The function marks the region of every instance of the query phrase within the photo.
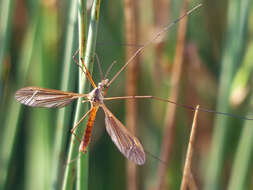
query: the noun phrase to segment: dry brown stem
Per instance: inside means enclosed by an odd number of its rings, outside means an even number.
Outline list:
[[[124,0],[125,18],[125,24],[126,44],[138,44],[138,27],[137,2],[134,0]],[[126,94],[129,95],[136,95],[137,93],[137,86],[138,62],[138,57],[136,57],[133,64],[129,64],[127,71],[126,78],[127,76],[126,83]],[[137,116],[137,107],[136,100],[127,100],[126,103],[126,125],[133,134],[136,134]],[[127,189],[132,190],[136,190],[138,189],[137,178],[137,169],[135,164],[129,161],[127,161]],[[127,60],[134,54],[136,50],[135,49],[128,46],[127,48],[126,46],[126,60]]]
[[[167,169],[171,154],[172,146],[174,139],[175,124],[176,112],[176,106],[174,106],[168,105],[167,111],[166,111],[164,133],[161,151],[160,158],[167,163],[167,167],[163,164],[159,164],[158,169],[158,184],[157,189],[160,190],[166,185],[165,177]],[[181,20],[179,24],[177,41],[176,52],[173,66],[172,71],[172,76],[171,80],[172,82],[171,87],[171,92],[169,96],[172,100],[177,102],[178,101],[179,89],[179,85],[181,77],[184,51],[185,38],[187,22],[187,16],[185,19]],[[183,10],[183,14],[187,11],[189,0],[185,0],[184,3]]]
[[[180,190],[186,190],[188,185],[191,178],[191,165],[193,153],[194,148],[194,144],[196,135],[196,129],[197,125],[198,111],[199,106],[200,105],[196,106],[196,110],[194,115],[194,119],[193,119],[191,132],[189,141],[188,146],[185,162],[185,164],[184,168],[182,181]]]

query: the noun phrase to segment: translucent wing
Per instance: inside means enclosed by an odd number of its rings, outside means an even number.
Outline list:
[[[145,153],[143,148],[141,144],[138,139],[129,132],[124,126],[109,110],[105,105],[101,105],[105,113],[105,119],[106,129],[112,140],[119,150],[127,159],[136,163],[136,164],[141,165],[145,163]]]
[[[21,103],[28,106],[35,107],[57,108],[60,108],[65,106],[69,104],[74,100],[85,95],[68,92],[65,92],[58,90],[49,89],[37,87],[24,87],[15,92],[15,96],[16,100]]]

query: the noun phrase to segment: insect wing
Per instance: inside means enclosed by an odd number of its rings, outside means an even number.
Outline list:
[[[105,113],[105,119],[106,129],[112,140],[122,154],[129,160],[134,162],[139,165],[141,165],[145,163],[145,153],[143,148],[141,144],[137,138],[130,133],[127,129],[109,110],[105,105],[101,105]]]
[[[74,94],[76,93],[65,92],[57,90],[43,88],[35,87],[24,87],[15,92],[15,96],[16,100],[21,103],[28,106],[35,107],[55,108],[60,108],[65,106],[69,104],[75,99],[79,98],[82,95]]]

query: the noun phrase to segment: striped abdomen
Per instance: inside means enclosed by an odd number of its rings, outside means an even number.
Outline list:
[[[98,107],[93,107],[91,111],[89,116],[88,121],[85,132],[83,136],[83,138],[79,148],[79,151],[85,153],[85,152],[90,141],[91,134],[93,125],[95,120],[97,109],[98,111]]]

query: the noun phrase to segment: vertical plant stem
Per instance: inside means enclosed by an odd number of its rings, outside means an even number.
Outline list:
[[[190,172],[188,184],[190,190],[198,190],[199,189],[197,185],[196,180],[195,180],[193,175],[191,171]]]
[[[61,179],[59,175],[60,166],[63,164],[62,159],[64,151],[66,144],[68,127],[70,117],[69,115],[71,114],[69,108],[67,107],[68,108],[63,108],[59,110],[58,110],[56,122],[56,128],[54,145],[53,149],[52,166],[51,189],[59,189],[59,184],[58,180],[62,180]],[[63,66],[62,71],[61,84],[60,89],[64,91],[71,91],[70,83],[71,75],[70,76],[71,65],[74,65],[72,59],[73,52],[75,51],[74,42],[75,35],[74,34],[77,18],[77,3],[73,3],[71,0],[69,3],[70,8],[69,9],[68,20],[67,25],[68,23],[67,30],[64,45],[65,47],[63,55]]]
[[[170,16],[170,4],[171,4],[170,0],[153,0],[154,14],[154,23],[155,31],[159,31],[165,23],[169,20]],[[161,82],[162,64],[162,56],[165,44],[165,36],[164,34],[155,45],[155,62],[153,65],[154,80],[157,87],[158,85],[159,87],[160,80]],[[168,39],[168,31],[166,35]]]
[[[0,14],[0,45],[1,43],[0,50],[0,79],[2,78],[4,62],[5,54],[8,49],[8,44],[10,32],[10,24],[12,16],[11,14],[14,12],[13,9],[14,0],[2,0],[1,2],[0,0],[0,5],[1,9]],[[0,97],[2,94],[2,80],[0,80]]]
[[[1,152],[0,157],[1,166],[0,169],[0,189],[5,189],[5,185],[7,178],[11,159],[14,148],[15,143],[16,135],[18,131],[18,126],[19,118],[21,110],[21,104],[17,103],[13,96],[13,99],[8,107],[8,108],[4,124],[2,130],[2,137],[0,145]],[[19,87],[24,85],[28,70],[31,63],[31,56],[32,58],[34,48],[37,29],[38,19],[37,11],[38,9],[37,4],[34,8],[34,12],[33,18],[30,24],[28,25],[26,34],[23,45],[21,49],[20,58],[18,63],[17,78],[18,83],[14,86],[14,90],[11,91],[11,95],[14,95],[15,90]]]
[[[80,57],[84,57],[84,51],[85,55],[84,61],[86,65],[90,72],[92,72],[92,67],[94,59],[96,42],[98,24],[100,7],[101,0],[94,0],[91,12],[91,17],[88,34],[87,41],[87,46],[86,43],[86,19],[87,15],[86,8],[86,0],[80,0],[78,5],[79,11],[79,41]],[[73,188],[73,182],[76,181],[77,189],[88,189],[88,152],[85,156],[80,152],[77,167],[75,162],[71,162],[71,160],[75,159],[78,154],[78,148],[79,144],[76,144],[75,141],[76,140],[74,136],[72,136],[69,149],[67,165],[65,171],[64,179],[62,189],[67,190]],[[75,117],[74,121],[73,126],[77,123],[80,118],[81,114],[83,114],[88,111],[88,106],[82,106],[81,100],[78,100]],[[79,93],[82,93],[89,88],[89,84],[83,73],[79,69]],[[76,133],[81,136],[85,130],[80,126]],[[74,176],[77,171],[77,178]]]
[[[35,189],[40,190],[49,189],[49,176],[48,174],[51,167],[51,152],[49,144],[49,140],[50,120],[50,111],[37,109],[32,111],[30,120],[26,131],[27,136],[26,143],[24,147],[26,148],[25,154],[24,185],[24,189],[29,190],[33,190]],[[43,55],[43,38],[44,32],[45,27],[42,27],[43,25],[41,21],[43,18],[43,6],[40,7],[39,16],[40,20],[39,21],[40,25],[39,26],[41,30],[39,30],[37,39],[36,40],[36,45],[34,48],[33,60],[37,63],[36,69],[32,69],[31,75],[34,75],[36,82],[39,86],[43,86],[48,72],[43,72],[43,68],[45,65],[44,58],[47,56]]]
[[[192,127],[189,141],[188,146],[185,162],[184,170],[183,173],[183,177],[180,190],[186,190],[189,183],[189,181],[191,177],[191,165],[193,153],[195,140],[196,136],[197,123],[198,115],[198,111],[199,105],[197,105],[196,108],[193,121],[192,123]]]
[[[253,144],[253,133],[252,122],[246,120],[243,125],[238,146],[236,152],[234,161],[232,165],[231,175],[228,184],[228,190],[241,190],[246,189],[251,185],[249,185],[251,181],[250,174],[252,166]],[[252,75],[252,71],[253,67],[252,63],[253,55],[252,53],[253,49],[253,42],[250,42],[247,47],[247,51],[245,55],[243,63],[237,73],[233,83],[231,96],[230,99],[232,103],[237,104],[241,103],[244,98],[239,98],[238,94],[246,90],[249,82]],[[252,111],[253,99],[252,92],[251,92],[249,108],[247,109]],[[250,111],[249,111],[248,115],[250,115]]]
[[[137,7],[138,9],[137,2],[134,0],[124,0],[125,22],[125,24],[126,44],[138,44],[138,16],[137,11],[138,13]],[[139,66],[139,56],[137,56],[133,63],[128,66],[128,69],[126,75],[127,76],[126,83],[126,94],[130,96],[131,95],[136,95],[137,93],[137,82]],[[134,134],[136,134],[137,118],[137,105],[136,100],[127,100],[126,103],[126,124],[130,131]],[[129,161],[127,161],[127,189],[132,190],[136,190],[138,189],[137,178],[137,168],[135,164]],[[126,47],[126,60],[127,60],[135,53],[135,49],[134,48]]]
[[[159,164],[158,169],[158,184],[157,188],[158,190],[162,189],[165,185],[166,181],[165,182],[166,171],[169,163],[172,147],[172,146],[174,139],[175,124],[176,114],[176,106],[172,106],[169,104],[167,108],[165,119],[165,124],[162,143],[160,158],[167,163],[167,167],[163,164]],[[176,102],[178,101],[179,89],[179,85],[181,77],[183,60],[184,45],[187,23],[187,18],[186,16],[179,24],[177,42],[175,57],[173,66],[172,70],[171,85],[171,92],[169,96],[172,100]],[[182,12],[184,13],[187,11],[189,0],[185,0],[184,3]]]
[[[101,1],[99,0],[94,0],[93,3],[91,13],[91,17],[90,21],[87,42],[87,46],[86,43],[86,28],[87,19],[86,4],[86,0],[79,0],[80,6],[78,18],[79,18],[79,40],[80,54],[80,58],[85,56],[84,60],[86,64],[90,71],[91,73],[92,71],[92,66],[94,61],[96,42],[99,16],[100,6]],[[88,189],[88,153],[87,155],[83,155],[83,154],[79,152],[80,157],[79,157],[78,161],[77,174],[77,190],[81,190]],[[84,81],[81,77],[79,77],[79,87],[80,92],[83,92],[80,90],[84,85],[88,87],[89,86],[81,83]],[[84,75],[80,70],[79,72],[79,76],[82,76]],[[87,112],[88,111],[88,107],[87,106],[85,112]],[[85,46],[86,44],[86,48],[85,50]],[[82,130],[83,134],[84,130]]]
[[[248,0],[236,1],[238,0],[229,0],[228,16],[227,33],[224,46],[221,64],[221,70],[219,84],[218,95],[217,110],[224,112],[230,112],[229,104],[229,100],[233,77],[235,76],[235,72],[241,60],[243,54],[243,50],[245,45],[245,34],[247,27],[247,20],[249,11],[249,7],[250,1]],[[227,123],[228,125],[228,117],[217,117],[215,121],[215,127],[214,134],[212,139],[211,152],[209,158],[210,158],[206,175],[205,184],[205,189],[209,190],[214,189],[222,189],[220,186],[220,182],[222,171],[222,167],[224,159],[225,153],[226,140],[228,136],[227,133],[229,129]]]
[[[230,179],[229,178],[228,190],[240,190],[247,189],[248,186],[246,186],[247,177],[249,177],[248,173],[249,174],[252,162],[253,144],[253,131],[252,122],[250,121],[245,121],[242,132],[239,144],[233,165],[233,166]],[[247,180],[251,181],[250,179]]]

